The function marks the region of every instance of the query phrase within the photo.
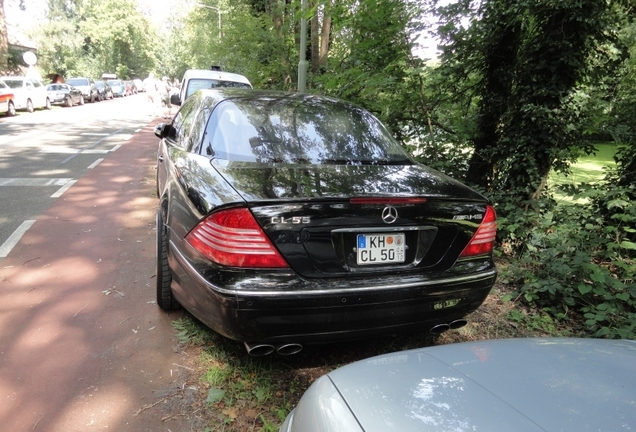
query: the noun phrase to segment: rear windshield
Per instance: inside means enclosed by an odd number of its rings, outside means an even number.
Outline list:
[[[66,81],[69,84],[73,86],[85,86],[89,85],[88,79],[74,78],[76,79],[70,79]]]
[[[122,84],[123,83],[119,80],[109,80],[107,81],[110,86],[121,86]]]
[[[102,88],[104,88],[105,84],[101,81],[96,81],[95,83],[97,87],[101,89]]]
[[[47,90],[52,91],[67,90],[68,87],[66,85],[60,84],[52,84],[47,86]]]
[[[225,88],[253,88],[248,84],[239,82],[219,80],[213,79],[190,79],[188,82],[188,86],[185,97],[186,99],[195,92],[202,89]]]
[[[248,101],[241,99],[230,99],[219,104],[214,110],[208,123],[202,149],[208,154],[225,160],[265,163],[336,164],[362,165],[373,164],[411,164],[410,159],[381,123],[366,110],[334,101],[322,101],[310,100],[299,104],[297,100],[289,101],[285,99]]]

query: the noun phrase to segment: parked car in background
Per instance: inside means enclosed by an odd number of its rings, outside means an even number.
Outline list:
[[[4,114],[7,116],[13,116],[16,114],[16,110],[14,100],[14,95],[10,88],[2,81],[0,81],[0,113]]]
[[[135,88],[136,87],[138,92],[145,92],[145,87],[144,89],[143,81],[140,79],[133,79],[133,83],[135,84]]]
[[[114,79],[116,80],[109,80],[106,82],[110,85],[113,95],[116,97],[122,97],[126,96],[126,87],[123,81],[118,79]]]
[[[133,95],[138,93],[137,89],[133,81],[131,80],[127,80],[123,82],[126,86],[127,94],[129,95]]]
[[[45,87],[39,80],[20,76],[2,76],[0,80],[4,82],[11,90],[14,95],[14,106],[16,110],[24,110],[31,112],[39,108],[51,109],[51,103]]]
[[[214,70],[207,70],[191,69],[186,71],[182,80],[179,93],[178,95],[172,95],[170,100],[171,104],[179,106],[191,95],[198,90],[204,89],[225,88],[252,88],[250,81],[246,77],[242,75]]]
[[[381,355],[340,367],[317,379],[303,395],[296,407],[288,416],[280,428],[280,432],[403,432],[482,431],[549,432],[566,431],[630,431],[636,424],[636,340],[618,340],[550,338],[540,339],[529,338],[470,342],[429,347]]]
[[[84,99],[82,91],[68,84],[62,83],[55,84],[49,84],[46,88],[52,104],[65,105],[63,106],[71,107],[76,104],[80,105],[84,105]]]
[[[106,100],[115,98],[114,97],[113,92],[109,84],[106,82],[102,80],[97,80],[96,79],[95,84],[98,89],[101,101],[102,100]]]
[[[68,84],[82,91],[85,100],[92,103],[100,100],[99,95],[99,91],[93,79],[84,77],[77,77],[73,78],[70,78],[65,81]]]
[[[492,254],[496,233],[496,215],[488,199],[461,183],[414,161],[374,116],[360,107],[332,98],[293,93],[224,88],[197,91],[187,99],[170,124],[158,124],[154,132],[160,139],[157,163],[157,192],[160,202],[157,217],[157,304],[166,311],[182,306],[217,333],[244,343],[250,355],[294,354],[307,344],[419,331],[438,333],[466,325],[465,316],[480,306],[492,288],[497,273]]]

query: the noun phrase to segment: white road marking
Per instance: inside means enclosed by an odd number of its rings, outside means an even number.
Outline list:
[[[63,186],[56,192],[52,195],[50,196],[53,198],[57,198],[59,197],[74,184],[78,181],[76,180],[71,180]]]
[[[25,220],[11,235],[0,247],[0,258],[6,257],[13,248],[19,241],[26,232],[35,222],[35,220]]]
[[[119,145],[117,145],[112,148],[111,148],[110,152],[114,152],[115,151],[121,147],[120,143]]]
[[[89,165],[87,169],[93,169],[95,167],[105,159],[103,158],[98,158],[93,164]]]
[[[68,183],[73,178],[0,178],[0,186],[62,186]]]

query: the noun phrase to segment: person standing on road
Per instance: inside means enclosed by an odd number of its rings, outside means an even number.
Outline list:
[[[170,100],[170,94],[172,87],[170,81],[168,77],[164,76],[159,86],[159,89],[161,97],[162,104],[164,108],[164,118],[169,118],[171,113],[172,106]]]
[[[160,99],[159,88],[159,84],[154,77],[154,73],[150,72],[148,76],[144,81],[144,89],[145,87],[150,109],[150,115],[154,117],[158,116],[159,110]]]

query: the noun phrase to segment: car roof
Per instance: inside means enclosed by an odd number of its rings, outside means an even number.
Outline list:
[[[196,92],[202,100],[200,104],[212,107],[223,101],[233,99],[240,99],[252,101],[272,101],[301,102],[310,100],[315,102],[337,104],[354,108],[359,108],[359,106],[347,101],[333,98],[328,96],[275,90],[268,90],[241,88],[216,88],[212,89],[201,89]]]
[[[198,69],[190,69],[185,72],[183,79],[214,79],[222,81],[230,81],[243,83],[247,84],[251,86],[250,81],[244,76],[239,74],[219,71]]]

